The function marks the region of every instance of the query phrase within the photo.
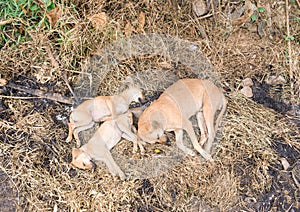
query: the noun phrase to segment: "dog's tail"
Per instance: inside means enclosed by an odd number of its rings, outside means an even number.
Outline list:
[[[222,108],[216,120],[215,127],[215,132],[217,132],[219,126],[222,118],[226,110],[227,106],[227,101],[223,93],[222,98]]]

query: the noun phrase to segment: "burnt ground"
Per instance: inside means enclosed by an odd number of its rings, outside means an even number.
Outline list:
[[[47,93],[55,93],[73,99],[69,86],[74,89],[78,77],[88,62],[89,57],[115,40],[137,34],[150,33],[165,33],[192,42],[211,62],[228,99],[227,113],[223,121],[218,142],[213,155],[216,164],[208,164],[195,157],[182,156],[161,174],[147,173],[148,177],[127,180],[123,182],[111,176],[104,166],[99,165],[94,172],[83,171],[70,167],[72,143],[66,143],[68,118],[71,111],[71,105],[41,97],[6,86],[0,86],[0,211],[63,211],[67,210],[110,211],[297,211],[299,207],[300,162],[299,79],[299,1],[274,1],[214,1],[203,16],[197,16],[193,10],[192,1],[73,1],[59,1],[44,3],[40,1],[31,1],[27,4],[18,1],[18,7],[10,11],[5,4],[0,3],[0,30],[1,34],[0,49],[0,78],[29,89],[38,89]],[[171,71],[177,61],[163,61],[155,57],[149,56],[127,60],[118,66],[122,75],[155,67]],[[172,150],[173,142],[168,145],[146,145],[147,155],[131,155],[131,145],[123,141],[114,150],[114,155],[121,153],[128,158],[146,162],[157,156],[168,156]],[[240,82],[246,78],[251,78],[254,82],[252,89],[254,96],[249,99],[240,93]],[[98,90],[105,93],[106,87],[117,87],[120,76],[113,72]],[[282,76],[286,82],[276,85],[268,85],[265,80],[271,76]],[[125,169],[124,161],[119,161]],[[100,16],[92,18],[96,13]],[[147,96],[150,101],[152,96]]]

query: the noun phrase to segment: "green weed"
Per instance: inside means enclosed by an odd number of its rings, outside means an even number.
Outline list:
[[[9,0],[11,1],[4,0],[0,0],[0,13],[1,21],[12,20],[4,24],[0,24],[0,34],[1,32],[0,49],[5,45],[15,47],[24,42],[31,39],[29,35],[28,31],[33,30],[39,31],[45,28],[49,28],[49,24],[46,18],[46,11],[53,9],[55,6],[53,2],[49,0],[43,0],[44,4],[40,3],[40,4],[33,0]]]

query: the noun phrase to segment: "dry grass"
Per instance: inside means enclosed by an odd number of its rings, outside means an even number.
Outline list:
[[[222,84],[229,102],[218,144],[214,151],[215,164],[207,164],[198,157],[189,157],[177,152],[176,148],[159,145],[146,145],[147,153],[145,157],[129,154],[132,148],[128,142],[123,141],[112,151],[122,169],[129,173],[133,173],[131,178],[123,182],[111,176],[103,164],[99,163],[97,169],[93,172],[77,170],[69,167],[71,156],[71,148],[75,145],[64,142],[67,135],[67,121],[71,107],[37,98],[30,99],[0,98],[0,168],[1,189],[7,186],[7,198],[0,198],[1,202],[8,201],[19,210],[34,211],[40,210],[45,211],[67,210],[108,211],[236,211],[247,206],[246,197],[258,198],[270,190],[273,178],[271,170],[280,167],[280,157],[286,157],[291,164],[299,160],[299,147],[300,134],[297,125],[291,121],[291,117],[264,107],[242,96],[238,91],[241,80],[247,77],[254,78],[261,82],[271,74],[284,76],[288,81],[281,91],[281,97],[288,104],[299,105],[299,17],[297,17],[297,5],[290,5],[290,34],[296,38],[291,41],[294,77],[290,78],[290,68],[286,51],[288,46],[284,36],[286,32],[285,21],[284,1],[279,1],[270,7],[270,13],[260,13],[258,22],[252,23],[247,21],[241,25],[234,25],[228,14],[232,13],[234,9],[240,8],[241,4],[222,1],[221,8],[216,8],[209,18],[203,19],[195,16],[192,10],[190,1],[126,1],[102,1],[91,0],[70,2],[58,1],[54,4],[61,8],[61,15],[56,25],[49,29],[27,30],[28,41],[17,45],[4,45],[0,52],[0,77],[33,88],[57,92],[71,96],[70,92],[63,78],[64,74],[73,88],[77,86],[81,75],[91,63],[89,56],[99,54],[99,49],[118,39],[141,33],[164,33],[194,42],[213,65],[216,73],[209,69],[206,74]],[[173,59],[153,55],[147,55],[138,57],[125,58],[104,77],[95,91],[102,94],[109,94],[119,91],[120,81],[130,74],[140,73],[140,83],[148,79],[150,70],[163,70],[165,75],[180,77],[194,71],[186,65],[179,65],[174,73]],[[93,15],[104,11],[108,18],[105,28],[95,28],[89,19]],[[287,145],[293,150],[294,158],[280,154],[274,146],[279,143]],[[175,156],[170,160],[162,160],[159,166],[152,151],[156,148],[163,150],[162,156]],[[0,88],[0,94],[6,96],[27,96],[27,94],[6,88]],[[149,95],[161,90],[170,82],[166,82],[155,89],[151,84],[143,84],[147,89]],[[256,28],[264,19],[269,25],[265,29],[265,36],[259,37]],[[261,1],[261,6],[267,8],[267,1]],[[134,172],[135,167],[139,167],[139,172]],[[292,117],[299,122],[299,116]],[[272,91],[276,93],[276,87],[272,87]],[[201,77],[204,72],[199,71]]]

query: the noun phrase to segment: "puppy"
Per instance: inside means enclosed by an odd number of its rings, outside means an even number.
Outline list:
[[[129,112],[118,116],[116,119],[107,121],[102,124],[92,137],[86,144],[79,148],[73,148],[72,153],[72,161],[70,165],[82,169],[94,169],[94,164],[91,159],[103,161],[107,166],[109,170],[112,175],[119,175],[122,180],[126,179],[125,178],[125,174],[116,163],[111,155],[110,150],[123,138],[130,141],[134,142],[134,151],[138,150],[137,149],[137,144],[139,144],[142,153],[144,153],[144,149],[140,142],[138,143],[137,136],[131,131],[132,121],[132,114]]]
[[[137,87],[132,84],[130,84],[128,89],[117,95],[111,96],[99,96],[89,100],[85,101],[81,104],[72,112],[70,116],[69,129],[69,133],[66,141],[69,142],[72,140],[72,136],[74,133],[74,137],[77,143],[77,147],[81,146],[78,134],[82,131],[87,129],[92,128],[95,122],[105,121],[107,120],[116,118],[120,114],[125,113],[128,109],[131,102],[135,101],[139,101],[139,99],[143,99],[143,95],[141,89]]]
[[[176,143],[179,148],[186,153],[193,156],[195,153],[183,144],[183,129],[187,132],[195,149],[207,160],[213,161],[210,154],[213,141],[220,122],[226,108],[227,102],[221,89],[215,86],[211,81],[196,79],[181,79],[165,90],[158,99],[151,104],[141,115],[138,122],[138,137],[144,141],[149,143],[160,142],[166,139],[163,131],[175,131]],[[192,115],[196,115],[201,134],[201,145],[199,144],[191,123],[189,119]],[[215,123],[214,121],[217,110],[221,110]],[[205,143],[204,149],[201,147]]]

